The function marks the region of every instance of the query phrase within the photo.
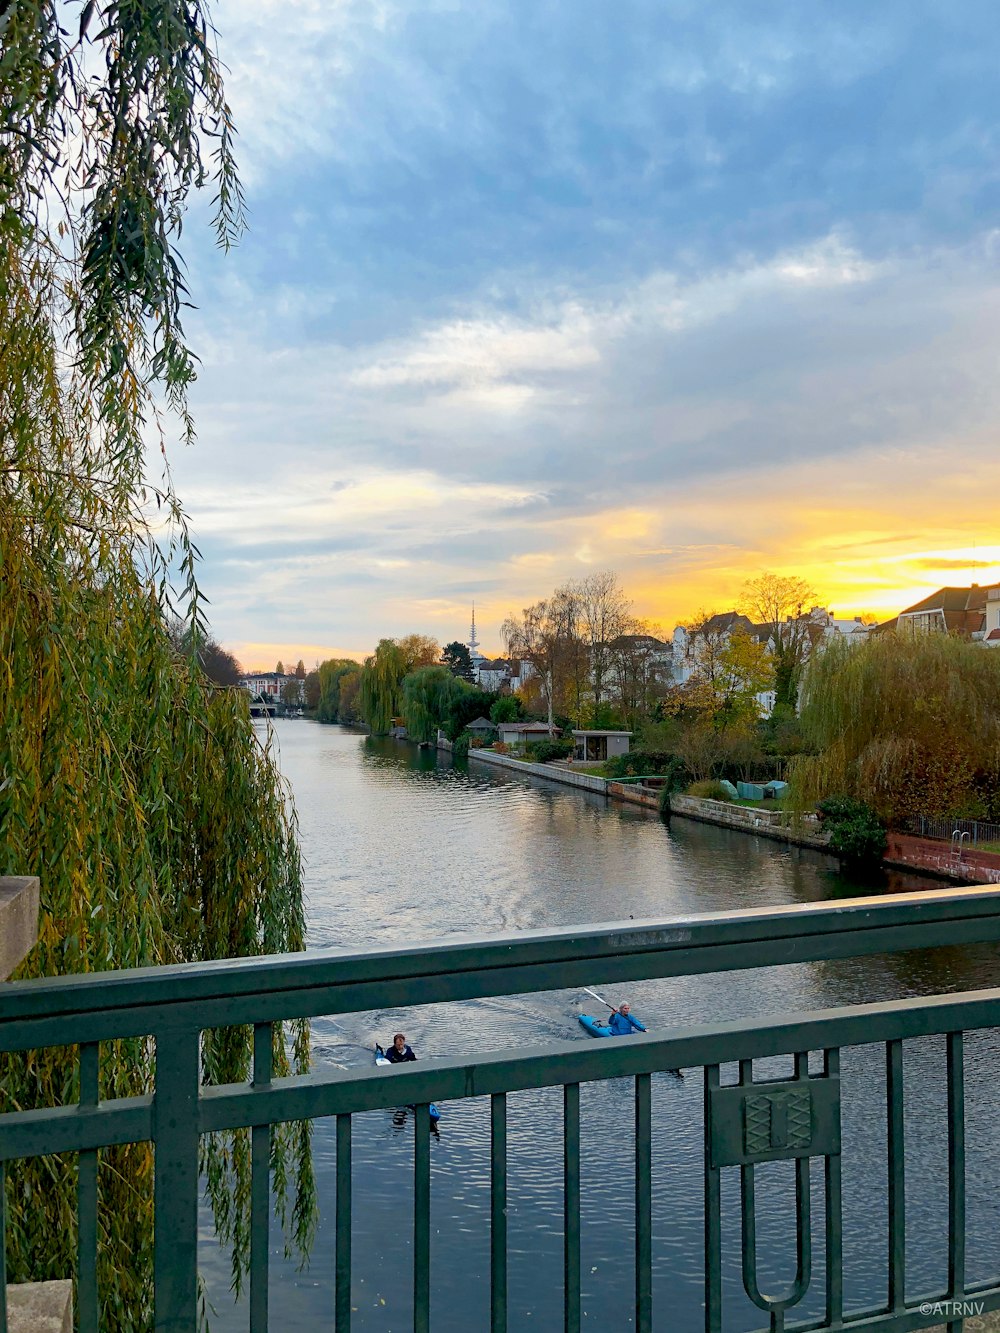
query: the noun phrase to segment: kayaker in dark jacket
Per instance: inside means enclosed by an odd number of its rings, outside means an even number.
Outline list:
[[[612,1012],[608,1025],[613,1035],[630,1035],[633,1030],[646,1032],[645,1026],[631,1015],[630,1006],[627,1001],[623,1001],[616,1010]]]
[[[416,1057],[411,1047],[406,1043],[405,1036],[401,1033],[394,1034],[393,1043],[385,1050],[385,1055],[389,1062],[393,1064],[411,1061],[415,1061]]]

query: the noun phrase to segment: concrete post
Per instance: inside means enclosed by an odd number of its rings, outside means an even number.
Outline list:
[[[0,981],[5,980],[14,970],[34,945],[37,937],[37,924],[39,905],[39,880],[35,877],[0,877]]]
[[[73,1323],[72,1280],[11,1284],[6,1290],[8,1333],[72,1333]],[[0,877],[0,982],[9,977],[36,942],[39,905],[39,881],[37,877]]]

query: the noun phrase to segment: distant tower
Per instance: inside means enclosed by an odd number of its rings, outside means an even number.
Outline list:
[[[470,633],[467,645],[470,651],[470,656],[474,659],[479,655],[477,651],[479,646],[479,642],[476,635],[475,614],[474,601],[472,607],[472,615]]]

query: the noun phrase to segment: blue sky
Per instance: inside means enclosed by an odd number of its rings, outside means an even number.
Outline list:
[[[213,6],[237,125],[252,226],[237,252],[221,257],[195,215],[185,234],[197,311],[189,327],[204,366],[193,398],[201,439],[175,469],[203,551],[216,632],[254,666],[279,655],[368,651],[379,636],[421,630],[447,640],[464,631],[474,596],[489,646],[504,614],[595,568],[616,568],[642,613],[665,625],[698,607],[731,605],[744,578],[765,567],[805,573],[839,613],[894,607],[967,566],[1000,575],[1000,536],[984,501],[1000,470],[995,446],[1000,169],[995,93],[1000,21],[987,3],[553,3],[396,3],[392,0],[225,4]]]

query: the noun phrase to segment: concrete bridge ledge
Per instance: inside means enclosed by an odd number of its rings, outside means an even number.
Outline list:
[[[0,981],[9,976],[36,943],[39,905],[39,882],[38,877],[0,877]]]
[[[71,1280],[56,1280],[44,1282],[15,1284],[7,1286],[8,1333],[73,1333],[73,1285]]]

